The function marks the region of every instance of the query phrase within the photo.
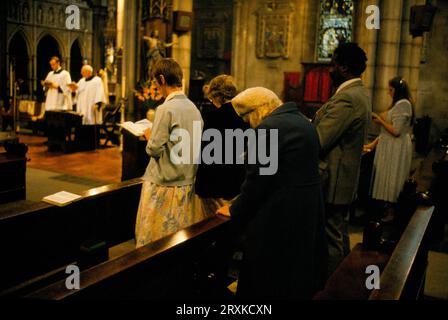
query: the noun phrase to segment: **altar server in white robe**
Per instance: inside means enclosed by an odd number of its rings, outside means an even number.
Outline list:
[[[83,125],[97,125],[102,124],[102,104],[106,103],[106,98],[103,83],[100,77],[93,75],[93,68],[89,65],[84,65],[81,70],[81,73],[83,77],[77,84],[74,83],[70,84],[70,88],[74,91],[76,91],[76,111],[83,115],[83,119],[82,121]]]
[[[42,83],[45,88],[46,92],[45,111],[53,110],[72,110],[72,100],[71,91],[68,86],[71,82],[71,77],[68,71],[64,70],[61,66],[59,58],[55,56],[50,59],[50,64],[52,71],[49,72],[46,78]]]

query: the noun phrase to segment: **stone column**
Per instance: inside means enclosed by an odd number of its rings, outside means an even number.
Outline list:
[[[398,69],[402,23],[401,24],[403,0],[385,1],[381,1],[380,11],[382,15],[381,20],[381,27],[379,31],[379,36],[377,45],[376,64],[376,70],[375,85],[373,97],[373,107],[374,111],[379,112],[386,110],[390,104],[390,99],[388,96],[388,81],[398,74]]]
[[[406,81],[409,81],[412,53],[412,37],[409,32],[410,10],[412,0],[403,0],[402,25],[401,34],[400,51],[399,62],[398,75],[402,76]]]
[[[128,99],[127,107],[127,114],[133,114],[134,110],[134,101],[132,91],[134,88],[137,81],[136,76],[136,59],[137,55],[136,51],[137,47],[137,30],[137,1],[133,0],[126,0],[125,10],[126,14],[124,18],[124,37],[123,52],[124,56],[123,60],[124,66],[125,83],[125,95]]]
[[[371,5],[380,6],[379,0],[361,0],[355,8],[355,14],[356,14],[354,39],[366,53],[368,60],[366,70],[362,77],[364,84],[369,91],[371,97],[373,97],[375,81],[376,56],[377,52],[378,29],[367,29],[366,25],[366,21],[368,17],[366,13],[366,8]],[[380,14],[380,28],[382,28],[382,22],[381,11]]]
[[[8,1],[2,1],[0,4],[0,100],[7,100],[7,96],[10,94],[7,91],[8,73],[9,75],[7,60],[7,30],[6,26],[8,7]],[[5,105],[7,104],[7,101],[4,101]]]
[[[116,50],[120,53],[121,57],[117,57],[117,66],[119,79],[117,76],[117,85],[115,88],[115,92],[117,99],[121,98],[125,95],[124,93],[123,86],[125,90],[125,81],[126,77],[124,76],[126,73],[125,67],[125,63],[124,40],[125,42],[124,33],[124,17],[126,13],[125,8],[126,0],[117,0],[117,7],[116,38]]]
[[[419,76],[421,54],[423,37],[412,38],[412,37],[409,31],[410,14],[411,6],[416,5],[421,5],[425,3],[425,0],[404,0],[403,7],[402,32],[402,38],[400,48],[400,52],[399,69],[398,74],[404,78],[408,83],[410,87],[412,97],[415,99],[417,96],[417,92]]]
[[[128,97],[129,99],[127,103],[126,114],[128,115],[133,113],[134,109],[134,101],[131,94],[130,94],[134,88],[136,80],[135,77],[136,55],[136,40],[137,35],[136,31],[137,5],[136,1],[126,0],[118,0],[117,5],[117,31],[116,46],[118,49],[122,48],[121,69],[121,79],[117,79],[119,85],[116,91],[117,97]]]
[[[172,55],[175,60],[179,63],[182,69],[183,73],[183,82],[184,92],[188,94],[189,86],[190,75],[191,55],[191,44],[192,42],[191,31],[179,34],[173,33],[173,40],[175,43],[173,46]],[[173,0],[173,11],[182,11],[193,12],[193,0]]]
[[[236,0],[234,2],[234,16],[232,42],[231,74],[235,79],[238,88],[246,88],[246,67],[247,63],[246,59],[248,30],[247,25],[249,18],[248,1]]]
[[[419,77],[420,71],[422,50],[424,37],[417,37],[412,39],[411,56],[410,62],[409,79],[409,83],[412,97],[417,104],[417,100],[419,81]],[[413,5],[421,5],[425,4],[425,0],[413,0]]]

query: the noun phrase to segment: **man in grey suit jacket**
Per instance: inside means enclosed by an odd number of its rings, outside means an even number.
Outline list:
[[[337,90],[335,94],[317,111],[314,122],[318,132],[321,147],[319,167],[324,181],[324,193],[326,205],[326,228],[329,250],[329,276],[350,251],[348,231],[349,209],[356,197],[363,146],[367,139],[367,132],[371,117],[371,99],[361,80],[361,74],[365,71],[367,58],[365,53],[356,43],[343,43],[335,50],[330,69],[330,75]]]

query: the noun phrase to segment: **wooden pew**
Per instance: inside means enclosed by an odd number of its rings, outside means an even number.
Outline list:
[[[7,293],[6,297],[21,297],[31,299],[60,300],[71,299],[134,299],[201,298],[226,297],[220,290],[226,288],[226,260],[228,256],[227,237],[229,229],[229,218],[214,215],[209,218],[145,246],[134,250],[124,255],[81,271],[80,276],[80,290],[69,290],[66,286],[66,275],[63,267],[40,278],[54,279],[57,272],[59,279],[50,283],[43,281],[44,285],[35,284],[43,279],[28,282],[14,290]]]
[[[428,233],[428,225],[435,207],[420,207],[415,212],[395,248],[385,247],[379,250],[366,249],[362,244],[357,244],[336,270],[330,277],[324,289],[315,296],[315,300],[387,300],[410,299],[420,299],[423,294],[428,248],[425,237]],[[366,286],[366,279],[371,274],[366,274],[366,268],[370,265],[377,265],[381,271],[380,289],[369,290]]]
[[[81,199],[64,207],[59,207],[41,202],[33,202],[24,200],[5,204],[0,206],[0,251],[2,256],[0,266],[0,291],[64,265],[78,260],[81,244],[91,240],[104,241],[108,247],[121,243],[134,237],[135,220],[138,207],[142,183],[140,179],[135,179],[124,182],[91,189],[83,193]]]
[[[425,240],[425,236],[427,235],[428,227],[430,221],[435,207],[424,208],[420,207],[415,213],[404,232],[393,252],[380,278],[381,288],[373,290],[369,297],[369,300],[389,300],[410,299],[414,300],[423,298],[427,263],[429,249]]]

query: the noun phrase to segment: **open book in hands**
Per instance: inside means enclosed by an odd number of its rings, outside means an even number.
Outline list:
[[[146,119],[144,119],[134,123],[130,121],[125,122],[121,124],[121,127],[127,130],[136,136],[143,136],[145,131],[149,128],[150,130],[152,127],[152,122]]]
[[[224,216],[229,217],[231,216],[230,211],[230,209],[228,205],[225,205],[221,207],[216,211],[216,214]]]
[[[67,87],[72,91],[76,91],[78,88],[78,87],[77,83],[73,82],[68,84],[67,83]]]
[[[55,84],[51,81],[47,80],[43,81],[41,81],[41,84],[46,88],[54,88]]]

